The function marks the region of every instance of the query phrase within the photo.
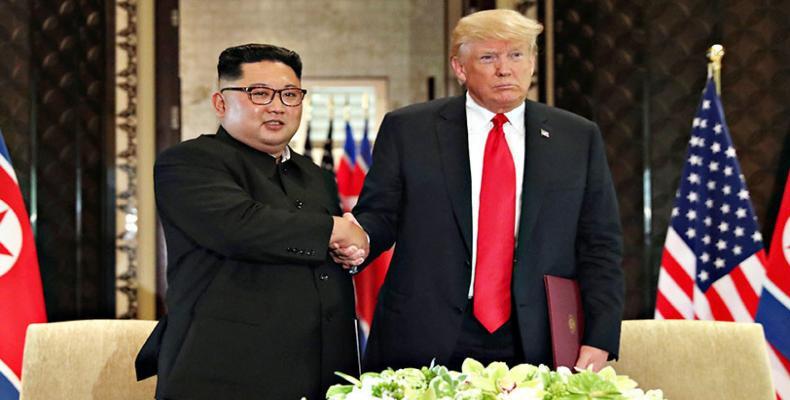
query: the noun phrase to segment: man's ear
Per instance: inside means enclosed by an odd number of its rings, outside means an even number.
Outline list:
[[[451,60],[451,65],[457,79],[461,85],[464,85],[466,81],[465,67],[464,66],[459,59],[458,56],[452,56],[450,62]]]
[[[219,91],[212,93],[212,103],[215,113],[217,117],[223,117],[226,111],[226,104],[223,95]]]

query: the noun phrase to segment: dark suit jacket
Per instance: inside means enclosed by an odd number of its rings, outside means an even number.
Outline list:
[[[205,135],[170,148],[159,156],[155,168],[155,183],[157,206],[167,242],[168,256],[167,320],[161,322],[138,356],[138,369],[143,376],[157,372],[150,363],[158,361],[157,397],[171,399],[275,399],[322,398],[328,386],[336,382],[335,370],[355,374],[357,369],[355,346],[353,288],[349,274],[328,259],[327,247],[333,223],[331,216],[341,213],[334,180],[305,157],[292,152],[290,160],[277,165],[272,157],[240,143],[221,128],[216,135]]]
[[[395,243],[395,250],[389,271],[380,293],[365,357],[364,369],[427,365],[434,358],[440,363],[447,362],[458,339],[465,307],[471,306],[468,294],[471,276],[472,223],[470,170],[464,95],[411,106],[389,113],[382,123],[373,153],[373,162],[354,213],[371,239],[371,259]],[[548,274],[579,279],[586,321],[583,343],[606,350],[617,356],[624,291],[621,264],[622,241],[616,198],[600,132],[595,124],[574,114],[527,100],[526,109],[526,156],[520,219],[515,254],[512,289],[514,308],[525,358],[528,362],[550,364],[552,358],[543,275]],[[541,128],[549,133],[549,138],[541,135]]]

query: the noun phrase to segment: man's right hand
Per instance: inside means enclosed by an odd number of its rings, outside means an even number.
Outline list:
[[[347,213],[342,217],[333,217],[333,228],[329,243],[330,253],[334,261],[340,264],[346,269],[350,269],[361,264],[365,259],[369,251],[369,241],[366,233],[357,222],[351,213]]]

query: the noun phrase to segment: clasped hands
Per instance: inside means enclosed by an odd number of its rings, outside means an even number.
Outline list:
[[[330,254],[333,260],[344,268],[351,269],[363,263],[369,252],[369,241],[368,236],[351,213],[346,213],[341,217],[333,217],[333,227],[329,244]]]

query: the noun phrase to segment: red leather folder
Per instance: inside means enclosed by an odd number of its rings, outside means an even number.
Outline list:
[[[554,361],[554,369],[563,366],[573,369],[578,356],[584,329],[583,312],[578,282],[574,280],[555,276],[544,275],[544,280],[547,298],[551,335],[552,349]]]

